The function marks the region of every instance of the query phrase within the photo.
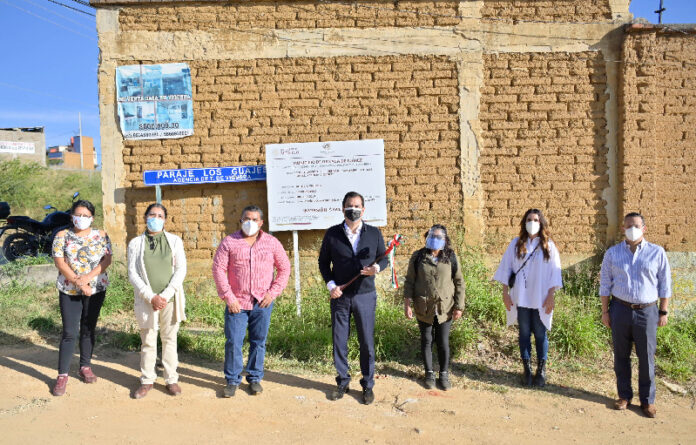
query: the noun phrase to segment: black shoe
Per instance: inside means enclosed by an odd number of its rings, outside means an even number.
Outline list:
[[[451,382],[449,381],[448,372],[446,371],[444,372],[440,372],[438,380],[438,384],[441,389],[445,391],[451,389]]]
[[[426,371],[424,385],[426,389],[434,389],[436,385],[436,381],[435,379],[434,372],[432,371]]]
[[[237,385],[235,385],[230,383],[225,386],[225,387],[223,391],[223,396],[226,398],[230,398],[234,396],[237,388]]]
[[[251,395],[257,395],[263,392],[263,389],[259,381],[254,381],[249,383],[249,389],[251,393]]]
[[[329,399],[333,401],[341,399],[343,396],[349,392],[349,386],[347,385],[344,386],[338,385],[336,389],[332,391],[329,395]]]
[[[534,378],[533,385],[539,387],[544,387],[546,383],[546,373],[545,368],[546,360],[538,360],[538,366]]]
[[[374,394],[373,390],[368,388],[364,388],[363,391],[362,395],[363,403],[366,405],[373,403],[374,399]]]
[[[522,384],[525,386],[531,386],[532,384],[532,375],[531,364],[529,359],[523,359],[523,369]]]
[[[251,395],[254,396],[262,393],[263,391],[263,387],[261,386],[261,382],[249,382],[249,392],[251,392]]]

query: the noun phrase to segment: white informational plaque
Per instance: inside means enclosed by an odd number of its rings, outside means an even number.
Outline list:
[[[326,229],[343,221],[342,200],[345,194],[352,190],[364,196],[366,210],[363,220],[371,225],[385,226],[387,222],[384,150],[384,140],[357,140],[349,141],[277,144],[266,145],[267,187],[270,231],[277,231]]]

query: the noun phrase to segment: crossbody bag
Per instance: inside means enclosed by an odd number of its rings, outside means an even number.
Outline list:
[[[540,245],[538,243],[537,245],[532,252],[525,260],[522,265],[518,268],[517,272],[511,272],[511,274],[508,280],[508,286],[510,289],[514,287],[515,282],[517,274],[522,270],[529,260],[534,254]]]

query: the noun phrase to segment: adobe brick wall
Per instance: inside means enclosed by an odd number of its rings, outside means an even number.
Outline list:
[[[482,187],[484,192],[484,223],[491,250],[500,251],[518,231],[521,218],[529,207],[542,209],[551,225],[553,238],[563,253],[591,252],[606,241],[607,217],[602,192],[608,186],[605,106],[607,99],[605,66],[600,53],[595,52],[561,53],[492,54],[484,56],[484,79],[481,97],[480,116],[483,131],[480,161]]]
[[[462,196],[459,162],[459,99],[456,63],[445,57],[385,56],[381,57],[356,57],[199,61],[190,63],[194,93],[195,136],[179,139],[141,141],[125,140],[122,153],[125,170],[126,214],[129,239],[144,229],[143,212],[154,197],[153,188],[143,188],[142,171],[147,170],[265,164],[265,144],[279,143],[366,139],[384,139],[389,225],[382,230],[386,234],[422,229],[428,217],[456,225],[461,219]],[[170,211],[169,231],[184,234],[185,248],[197,259],[210,258],[222,237],[236,229],[241,208],[252,203],[267,209],[265,182],[218,185],[169,186],[163,188],[163,203]],[[303,234],[301,246],[312,249],[322,233]]]
[[[623,58],[621,102],[621,134],[623,166],[622,173],[623,192],[621,201],[623,213],[637,210],[646,216],[650,240],[665,246],[669,251],[696,251],[696,232],[693,228],[693,216],[696,211],[696,195],[694,191],[696,184],[696,36],[693,31],[681,32],[653,28],[639,29],[628,30],[623,45]]]
[[[152,169],[263,164],[265,143],[384,138],[389,225],[382,232],[409,234],[409,245],[399,253],[421,246],[420,234],[435,220],[466,228],[466,240],[475,244],[488,242],[496,255],[515,232],[522,212],[531,205],[545,209],[563,255],[578,253],[575,262],[593,254],[595,247],[613,241],[620,198],[617,95],[619,67],[609,60],[620,59],[621,24],[627,20],[628,0],[565,0],[552,3],[544,0],[486,1],[408,1],[362,0],[358,2],[306,1],[223,1],[95,0],[100,46],[99,92],[104,158],[105,224],[117,249],[143,229],[142,213],[155,196],[154,188],[142,186],[142,171]],[[125,141],[118,128],[114,73],[119,64],[186,62],[191,68],[194,96],[195,136],[175,140]],[[170,211],[169,230],[183,235],[190,259],[200,259],[206,268],[221,237],[236,229],[240,208],[252,202],[266,208],[265,182],[163,187],[163,201]],[[322,232],[300,232],[300,247],[313,256]],[[542,26],[527,20],[557,21]]]
[[[481,13],[484,19],[502,19],[511,21],[520,20],[533,20],[555,22],[586,22],[605,21],[613,18],[609,0],[489,0],[485,0]]]
[[[292,1],[237,2],[189,5],[172,3],[163,5],[154,3],[131,9],[125,9],[119,17],[120,24],[123,31],[141,30],[153,31],[216,30],[263,28],[274,29],[351,28],[433,26],[445,26],[458,24],[460,20],[457,16],[459,1],[452,0],[432,1],[395,1],[386,0],[351,2],[316,3]]]

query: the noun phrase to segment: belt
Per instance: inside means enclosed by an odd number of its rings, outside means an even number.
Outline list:
[[[638,304],[630,303],[616,297],[612,297],[612,301],[615,301],[625,306],[635,310],[636,309],[643,309],[650,306],[656,305],[656,300],[655,302]]]

